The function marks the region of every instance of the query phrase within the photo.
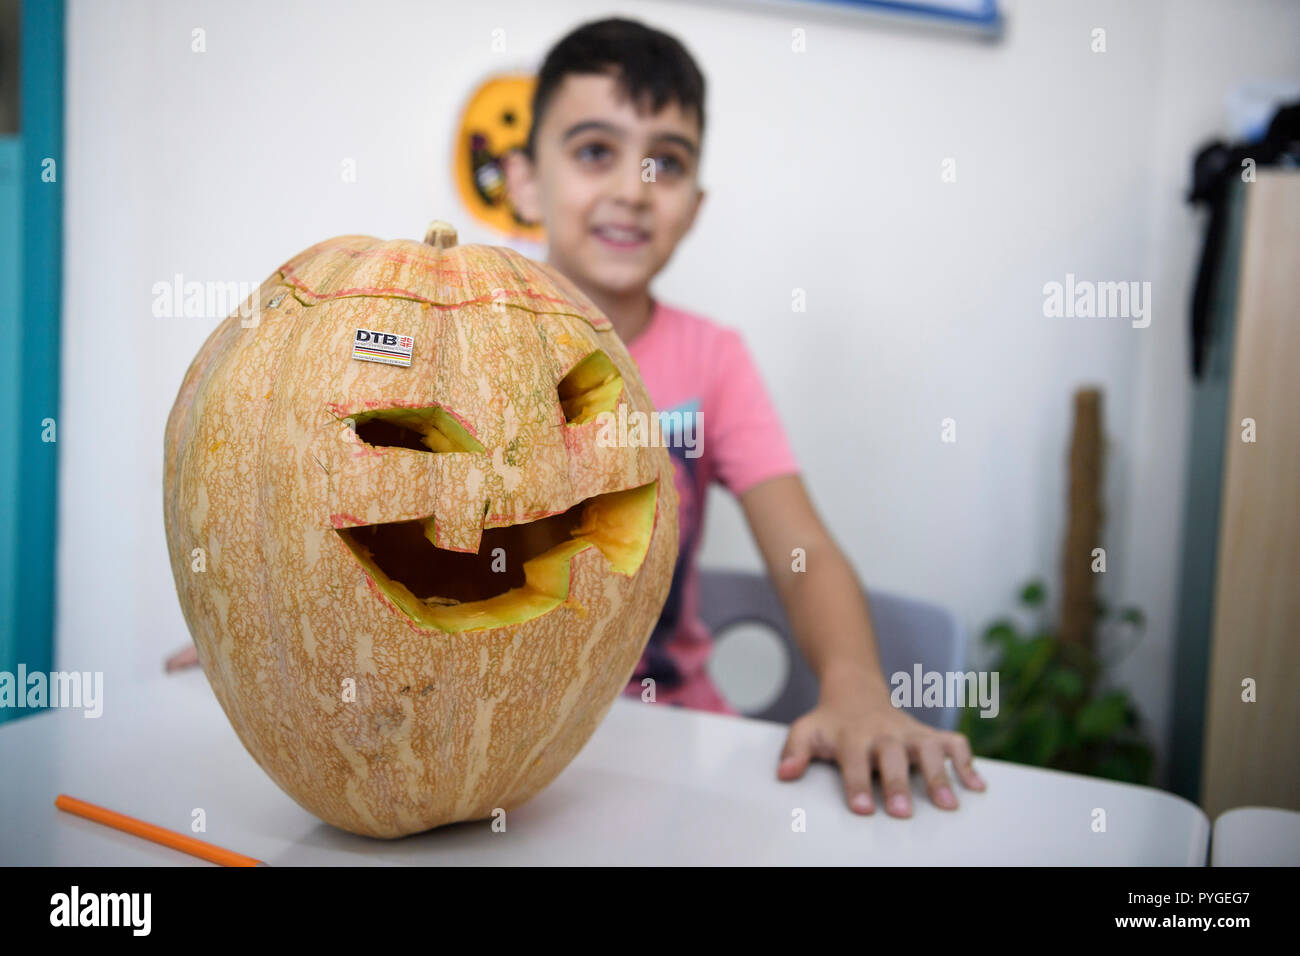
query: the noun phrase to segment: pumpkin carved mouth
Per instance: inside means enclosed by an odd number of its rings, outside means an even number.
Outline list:
[[[592,546],[602,552],[612,571],[631,577],[644,562],[653,533],[659,482],[593,496],[560,513],[528,522],[484,530],[478,552],[467,553],[435,547],[428,536],[429,518],[335,529],[377,586],[409,618],[422,627],[453,632],[523,623],[568,602],[572,558]]]

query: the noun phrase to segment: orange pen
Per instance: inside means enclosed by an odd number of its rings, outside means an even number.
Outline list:
[[[224,866],[267,866],[264,862],[217,846],[184,834],[169,830],[61,793],[55,800],[55,805],[59,809],[116,829]]]

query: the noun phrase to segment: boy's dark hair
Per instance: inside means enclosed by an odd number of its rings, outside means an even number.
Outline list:
[[[705,79],[696,62],[676,38],[634,20],[611,18],[581,25],[557,42],[548,53],[539,72],[532,102],[532,122],[524,150],[530,158],[534,158],[535,134],[543,115],[560,84],[566,75],[613,73],[623,92],[636,104],[647,98],[656,113],[671,101],[676,101],[684,111],[695,111],[702,135],[704,127]]]

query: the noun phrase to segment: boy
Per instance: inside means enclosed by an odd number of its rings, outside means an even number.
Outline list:
[[[516,210],[546,227],[549,263],[570,278],[607,315],[634,358],[657,408],[698,412],[703,436],[699,458],[670,442],[680,500],[680,552],[665,610],[625,694],[640,696],[643,678],[654,678],[657,701],[734,713],[714,689],[705,670],[712,639],[697,617],[694,561],[708,481],[716,479],[738,497],[799,642],[820,683],[820,703],[792,725],[777,772],[781,780],[799,779],[813,757],[839,763],[847,802],[855,812],[873,813],[872,766],[880,773],[889,815],[910,817],[909,765],[918,764],[933,803],[948,810],[958,807],[945,766],[950,756],[964,785],[981,791],[986,786],[972,767],[970,746],[964,735],[934,730],[892,706],[879,664],[868,610],[856,575],[818,517],[805,490],[783,431],[741,338],[735,331],[656,301],[648,287],[695,220],[703,198],[697,177],[704,120],[704,78],[686,50],[673,37],[629,20],[611,19],[580,26],[551,49],[538,76],[528,146],[506,158],[507,183]],[[793,548],[804,548],[806,572],[791,570]]]

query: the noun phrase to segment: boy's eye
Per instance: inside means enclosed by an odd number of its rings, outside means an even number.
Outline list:
[[[603,143],[588,143],[578,148],[575,154],[579,161],[590,162],[597,162],[602,160],[609,156],[610,151]]]
[[[657,170],[659,174],[671,176],[681,175],[685,170],[685,166],[676,156],[670,155],[661,155],[655,158]]]

